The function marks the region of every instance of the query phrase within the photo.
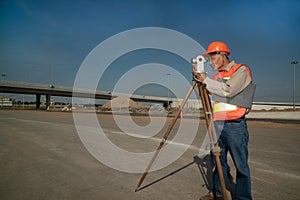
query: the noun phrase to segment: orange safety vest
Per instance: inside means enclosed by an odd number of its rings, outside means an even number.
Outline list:
[[[241,107],[223,102],[214,102],[213,111],[214,109],[214,120],[231,120],[238,119],[242,117],[246,114],[246,108]],[[229,71],[223,70],[214,75],[212,79],[215,80],[219,79],[220,78],[226,81],[227,80],[229,80],[237,69],[242,66],[245,66],[252,81],[252,77],[250,69],[247,65],[241,64],[236,64],[230,68]]]

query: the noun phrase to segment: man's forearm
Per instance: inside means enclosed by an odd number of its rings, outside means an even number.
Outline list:
[[[245,67],[240,67],[229,80],[225,83],[214,80],[207,77],[204,81],[203,83],[205,83],[207,87],[208,91],[209,91],[223,97],[230,97],[234,96],[240,92],[248,85],[251,83],[251,78],[248,73]]]

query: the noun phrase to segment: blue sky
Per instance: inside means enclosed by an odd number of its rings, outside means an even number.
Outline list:
[[[178,31],[189,36],[205,47],[211,42],[217,40],[226,42],[231,50],[232,54],[230,58],[240,63],[246,63],[251,67],[254,81],[257,85],[255,101],[292,101],[293,87],[293,68],[290,63],[293,59],[300,61],[300,2],[296,0],[242,1],[233,0],[225,1],[176,0],[172,1],[162,0],[114,0],[92,1],[75,1],[1,0],[0,5],[0,73],[5,75],[7,80],[72,86],[77,72],[81,64],[90,51],[100,43],[111,36],[130,29],[144,27],[161,27]],[[135,65],[150,62],[165,63],[179,71],[190,81],[190,64],[159,51],[150,50],[127,55],[115,62],[99,86],[100,90],[111,90],[118,79],[125,72]],[[141,88],[140,92],[146,91],[147,95],[152,93],[165,95],[164,89],[150,85],[146,90]],[[300,102],[300,78],[297,76],[296,89],[296,100]],[[170,84],[176,81],[170,76]],[[122,59],[126,60],[126,65],[121,64]],[[300,74],[299,63],[296,72]]]

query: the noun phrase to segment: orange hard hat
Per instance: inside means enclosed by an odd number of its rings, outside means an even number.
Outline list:
[[[230,55],[230,51],[225,43],[217,41],[210,43],[207,49],[206,54],[206,55],[211,53],[224,52],[229,56]]]

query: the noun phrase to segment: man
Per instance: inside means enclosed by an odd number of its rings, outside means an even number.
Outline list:
[[[229,60],[230,51],[224,42],[212,42],[208,47],[205,55],[209,60],[210,65],[213,69],[218,71],[212,79],[206,76],[206,73],[195,74],[195,80],[206,85],[207,90],[212,94],[214,102],[213,108],[214,114],[214,123],[218,134],[220,134],[218,141],[221,151],[220,158],[225,182],[227,182],[227,172],[228,168],[227,163],[227,153],[229,152],[234,162],[236,169],[236,177],[235,196],[231,199],[243,199],[247,200],[252,199],[251,190],[250,170],[248,164],[248,139],[249,139],[245,117],[247,110],[252,102],[254,92],[251,74],[249,67],[243,64],[235,64],[235,62]],[[222,199],[221,187],[217,170],[215,170],[213,177],[213,193],[200,198],[200,200],[218,199]]]

